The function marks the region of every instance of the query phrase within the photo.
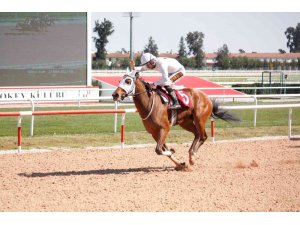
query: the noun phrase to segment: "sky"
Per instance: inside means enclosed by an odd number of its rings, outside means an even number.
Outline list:
[[[230,52],[234,53],[241,49],[247,52],[277,52],[280,48],[289,53],[289,49],[286,47],[287,39],[284,33],[289,26],[296,27],[297,23],[300,23],[300,12],[139,12],[135,12],[136,16],[133,20],[133,51],[142,51],[148,42],[151,35],[158,47],[159,52],[177,52],[180,39],[183,35],[184,39],[188,32],[198,31],[204,33],[204,52],[215,52],[226,43]],[[120,51],[123,47],[129,52],[130,44],[130,23],[129,17],[126,17],[126,13],[118,12],[91,12],[91,23],[92,29],[95,25],[95,21],[103,22],[104,18],[110,20],[113,24],[115,32],[108,38],[109,42],[105,49],[109,52]],[[97,51],[92,40],[92,52]],[[95,37],[97,33],[93,33],[91,28],[92,36]]]
[[[24,1],[16,0],[10,0],[1,6],[1,10],[9,12],[25,11],[32,12],[36,11],[47,12],[88,12],[91,26],[94,27],[94,20],[102,21],[106,18],[113,22],[115,31],[109,38],[109,43],[106,49],[111,52],[121,50],[122,47],[129,51],[129,17],[124,17],[123,12],[139,12],[133,23],[133,47],[134,51],[142,51],[147,43],[150,36],[154,38],[160,52],[173,51],[177,52],[180,38],[181,36],[185,37],[188,32],[195,31],[203,32],[205,36],[204,41],[204,52],[215,52],[225,43],[228,45],[230,52],[238,52],[239,49],[243,49],[247,52],[277,52],[280,47],[288,52],[286,45],[287,40],[284,34],[287,27],[295,27],[300,21],[300,5],[299,0],[272,1],[268,0],[252,0],[248,1],[238,0],[215,0],[211,1],[203,0],[174,0],[170,1],[156,0],[152,0],[148,2],[144,2],[140,0],[116,0],[110,1],[88,0],[73,0],[71,5],[69,0],[28,0]],[[95,51],[94,43],[91,41],[89,50]],[[89,25],[88,31],[92,30]]]

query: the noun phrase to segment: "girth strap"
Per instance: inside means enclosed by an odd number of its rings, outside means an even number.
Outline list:
[[[171,126],[174,126],[176,124],[177,120],[177,110],[171,110]]]

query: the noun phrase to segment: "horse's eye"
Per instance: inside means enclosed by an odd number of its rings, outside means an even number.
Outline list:
[[[125,82],[126,84],[130,85],[131,83],[131,79],[126,79]]]

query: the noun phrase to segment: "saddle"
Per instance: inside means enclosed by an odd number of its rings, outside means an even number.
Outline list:
[[[191,101],[189,97],[189,96],[184,89],[176,90],[178,89],[173,89],[177,97],[179,103],[182,107],[183,108],[189,108],[191,105]],[[157,86],[156,91],[159,96],[160,96],[162,103],[167,105],[171,105],[172,101],[169,95],[166,90],[162,87],[161,86]]]

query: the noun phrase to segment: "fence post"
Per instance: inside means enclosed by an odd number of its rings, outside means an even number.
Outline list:
[[[253,123],[254,129],[256,127],[257,123],[257,108],[255,108],[254,111],[254,119]],[[255,106],[259,105],[258,104],[258,101],[255,95],[254,98]]]
[[[18,116],[18,120],[17,124],[18,130],[17,129],[18,135],[18,142],[17,140],[18,144],[18,153],[21,153],[21,149],[22,133],[22,124],[21,126],[22,121],[22,117],[20,116]]]
[[[114,133],[116,133],[117,129],[117,120],[118,114],[116,113],[114,113]],[[118,103],[119,102],[115,101],[115,110],[119,109],[118,108]]]
[[[292,108],[289,108],[289,112],[288,127],[288,136],[290,140],[292,137]]]
[[[31,118],[30,133],[31,138],[33,136],[34,124],[34,116],[32,113]],[[30,100],[31,104],[32,111],[33,113],[35,109],[34,102],[31,98]]]
[[[81,104],[81,90],[78,90],[78,108],[80,108]]]
[[[121,148],[124,149],[124,142],[125,132],[124,134],[125,130],[124,128],[125,124],[125,115],[127,114],[123,113],[122,115],[121,130]]]
[[[215,118],[211,117],[211,130],[212,142],[214,143],[215,142],[214,131],[214,119]]]

